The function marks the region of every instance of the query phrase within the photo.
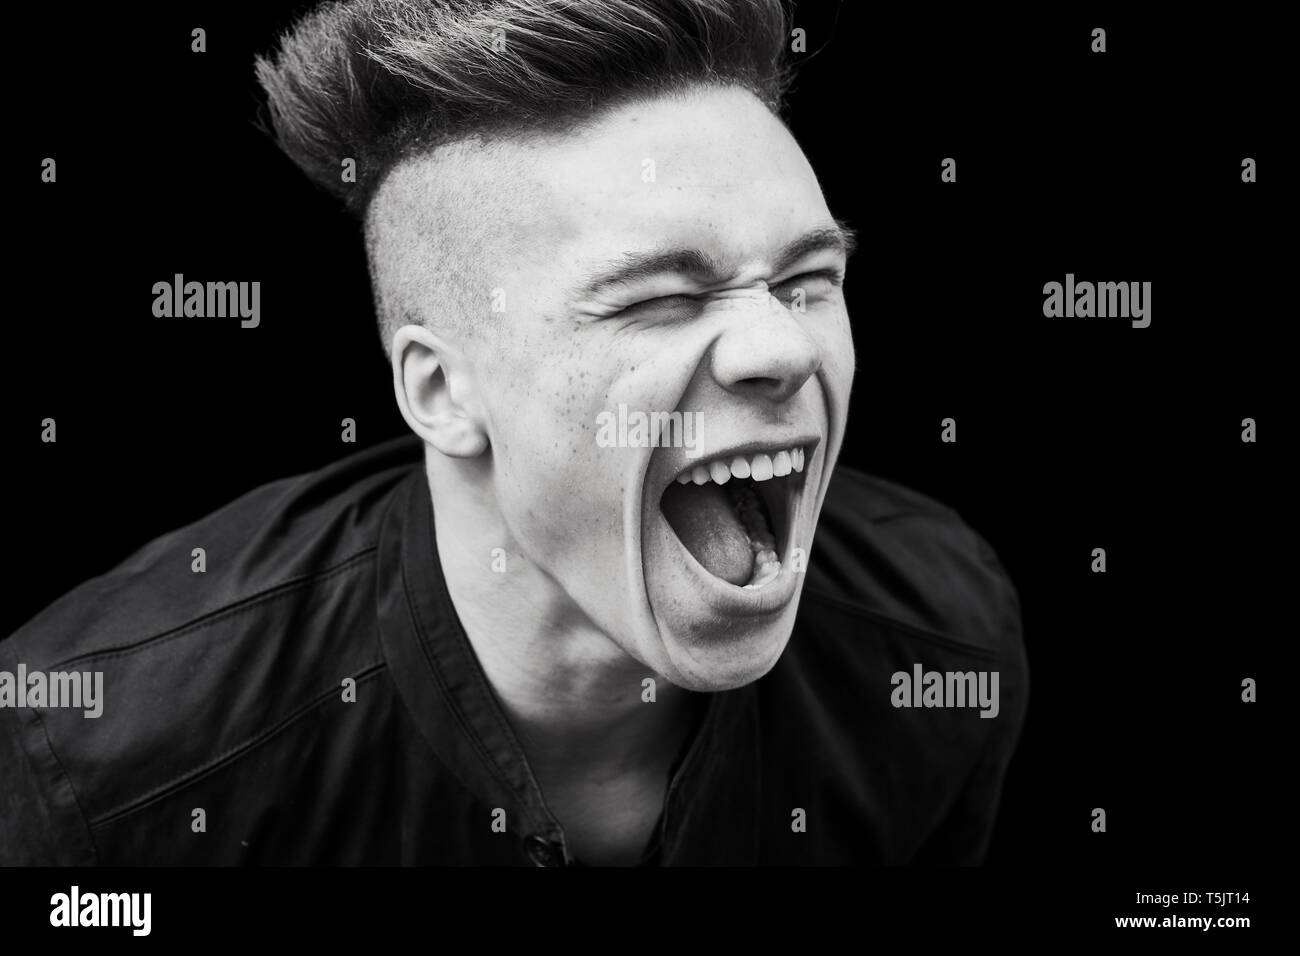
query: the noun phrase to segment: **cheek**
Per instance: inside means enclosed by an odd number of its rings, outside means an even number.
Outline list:
[[[538,348],[521,358],[517,353],[496,359],[486,386],[495,489],[512,525],[527,538],[557,545],[568,539],[589,539],[592,533],[611,535],[619,532],[623,450],[600,448],[597,439],[599,413],[609,405],[609,374],[592,358],[574,349]]]
[[[583,431],[576,423],[550,418],[533,409],[523,409],[498,438],[498,446],[493,448],[493,480],[500,510],[520,546],[537,564],[557,570],[570,564],[572,555],[590,552],[593,541],[617,541],[619,509],[612,476],[600,473],[591,451],[591,431]]]
[[[545,475],[564,470],[564,464],[588,458],[594,442],[592,405],[602,390],[590,360],[583,356],[576,345],[559,342],[552,337],[520,335],[492,345],[479,364],[479,387],[485,398],[489,431],[497,466]]]
[[[853,378],[856,359],[852,331],[847,313],[842,307],[823,317],[818,317],[805,324],[805,329],[814,340],[822,358],[825,379],[841,401],[845,401]]]

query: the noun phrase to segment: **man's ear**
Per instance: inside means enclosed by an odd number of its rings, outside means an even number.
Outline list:
[[[392,345],[392,364],[395,393],[399,408],[408,425],[422,440],[447,456],[458,458],[471,458],[481,455],[488,447],[487,431],[476,413],[478,407],[472,378],[465,357],[448,342],[425,327],[406,324],[395,333]]]

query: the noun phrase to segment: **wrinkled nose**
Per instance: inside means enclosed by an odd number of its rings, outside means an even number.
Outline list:
[[[822,359],[816,344],[803,328],[796,316],[764,289],[730,296],[710,305],[709,308],[725,311],[729,320],[723,333],[715,342],[711,354],[711,370],[716,381],[729,391],[742,397],[763,399],[775,404],[784,402],[794,395],[821,366]]]

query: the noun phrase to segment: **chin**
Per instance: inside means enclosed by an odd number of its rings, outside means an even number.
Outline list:
[[[783,620],[735,633],[720,634],[715,632],[700,638],[683,640],[675,635],[661,633],[659,639],[670,663],[665,676],[676,685],[695,692],[718,692],[742,687],[760,679],[774,667],[789,641],[791,629]]]

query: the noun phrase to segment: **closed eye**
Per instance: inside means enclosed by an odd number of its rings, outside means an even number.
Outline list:
[[[643,311],[666,312],[664,311],[681,312],[685,310],[697,310],[700,306],[700,300],[695,296],[684,294],[672,294],[639,301],[620,311],[620,315],[634,315]]]
[[[805,299],[816,299],[828,295],[841,286],[844,280],[844,272],[834,269],[823,269],[800,274],[771,286],[771,293],[784,304],[790,304],[796,300],[801,289]]]
[[[844,272],[837,269],[823,269],[800,274],[769,287],[769,292],[785,305],[794,303],[802,289],[804,299],[818,299],[829,295],[843,284]],[[641,300],[621,310],[620,315],[635,315],[643,311],[670,312],[682,315],[699,310],[707,296],[678,293]]]

